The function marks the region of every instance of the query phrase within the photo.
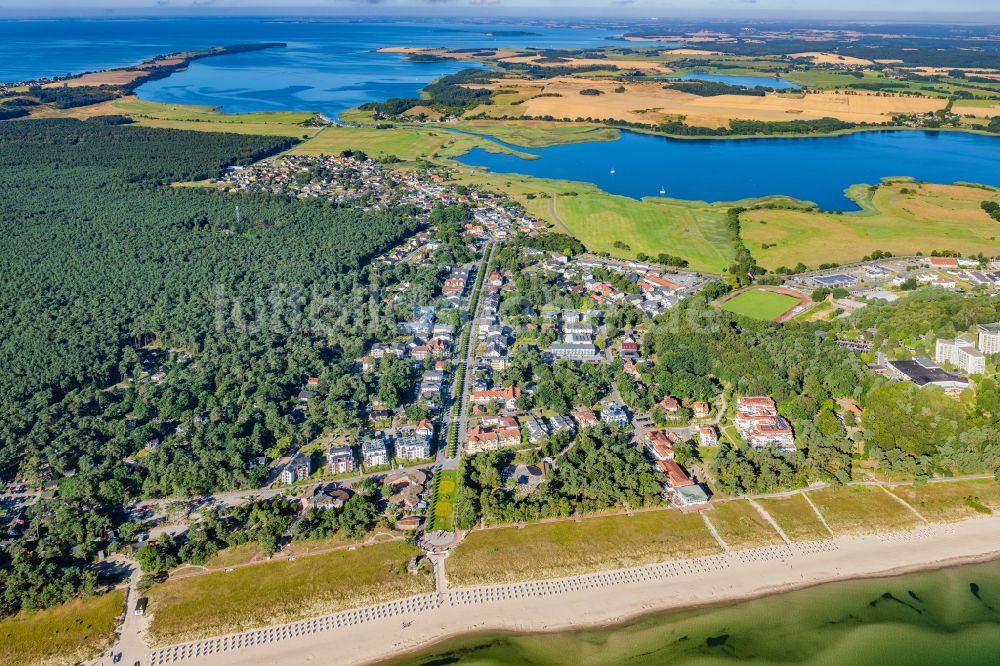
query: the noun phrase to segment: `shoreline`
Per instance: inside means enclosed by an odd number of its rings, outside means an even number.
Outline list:
[[[339,664],[371,664],[425,650],[454,637],[490,633],[545,633],[615,627],[654,614],[746,601],[838,582],[891,577],[1000,559],[1000,516],[950,524],[924,525],[911,532],[862,536],[843,536],[827,541],[767,547],[690,560],[538,582],[451,589],[437,595],[443,600],[439,606],[412,613],[393,614],[335,628],[288,631],[289,636],[311,634],[306,641],[270,639],[224,651],[190,650],[191,657],[154,663],[215,664],[298,664],[319,660],[336,650]],[[190,645],[212,643],[211,638]]]

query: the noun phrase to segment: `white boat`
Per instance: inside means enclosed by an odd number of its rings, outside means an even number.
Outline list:
[[[617,172],[613,166],[610,170],[610,174],[613,175]]]
[[[666,194],[666,191],[664,187],[662,185],[658,193],[661,195],[661,196]]]

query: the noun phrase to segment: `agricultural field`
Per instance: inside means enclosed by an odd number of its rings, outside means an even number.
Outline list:
[[[972,255],[982,253],[992,255],[1000,253],[1000,225],[979,207],[983,200],[1000,201],[1000,190],[990,188],[956,185],[940,185],[896,181],[881,184],[873,191],[866,185],[854,185],[847,194],[861,206],[862,211],[839,214],[799,210],[753,210],[742,214],[741,236],[760,265],[770,270],[783,266],[794,266],[799,262],[813,267],[825,262],[851,263],[878,249],[902,255],[948,249]]]
[[[684,514],[674,510],[658,510],[638,513],[632,516],[624,515],[536,524],[521,528],[502,528],[472,531],[448,557],[446,567],[449,583],[458,586],[466,586],[560,577],[719,553],[719,547],[697,514]]]
[[[802,495],[792,495],[788,497],[755,500],[774,520],[790,540],[794,542],[810,541],[830,539],[830,534],[823,525],[812,507]]]
[[[880,488],[869,486],[846,486],[838,488],[827,488],[810,492],[809,496],[836,536],[846,535],[867,534],[910,530],[919,523],[919,519],[903,505]]]
[[[157,645],[228,633],[359,607],[427,592],[433,589],[433,582],[428,574],[410,575],[406,566],[419,552],[417,548],[402,541],[385,543],[301,558],[295,561],[281,560],[220,572],[168,581],[154,586],[149,593],[152,614],[151,637]]]
[[[793,308],[800,302],[797,298],[765,289],[751,288],[740,293],[721,304],[722,309],[732,313],[760,320],[773,320]]]
[[[76,663],[95,657],[112,643],[118,620],[123,613],[124,590],[117,590],[100,596],[78,598],[58,606],[35,612],[23,612],[0,621],[0,664],[7,666],[25,666],[41,664]]]
[[[439,530],[452,531],[454,527],[454,506],[457,478],[457,472],[453,470],[440,470],[436,475],[433,481],[431,501],[427,528],[427,532]]]
[[[1000,485],[994,479],[978,479],[974,480],[930,483],[919,485],[907,485],[894,487],[890,490],[912,506],[931,522],[949,522],[984,516],[1000,510]]]
[[[716,529],[721,539],[733,550],[741,550],[784,543],[780,536],[766,519],[747,501],[743,500],[713,503],[713,510],[706,515]]]

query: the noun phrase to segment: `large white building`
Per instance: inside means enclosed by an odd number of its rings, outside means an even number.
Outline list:
[[[986,369],[986,356],[983,351],[978,350],[971,340],[962,337],[954,339],[938,339],[936,343],[935,362],[940,363],[949,363],[967,374],[984,374]],[[984,337],[980,332],[980,338]]]
[[[983,353],[988,355],[1000,353],[1000,322],[996,323],[981,325],[978,327],[979,335],[979,348]]]

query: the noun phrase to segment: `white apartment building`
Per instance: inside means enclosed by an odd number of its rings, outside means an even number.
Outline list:
[[[1000,353],[1000,322],[995,323],[979,325],[978,329],[979,333],[979,348],[984,354],[989,355]]]
[[[971,340],[962,337],[954,339],[938,339],[936,343],[935,362],[940,363],[950,363],[967,374],[984,374],[986,369],[986,356],[983,351],[978,350]]]

